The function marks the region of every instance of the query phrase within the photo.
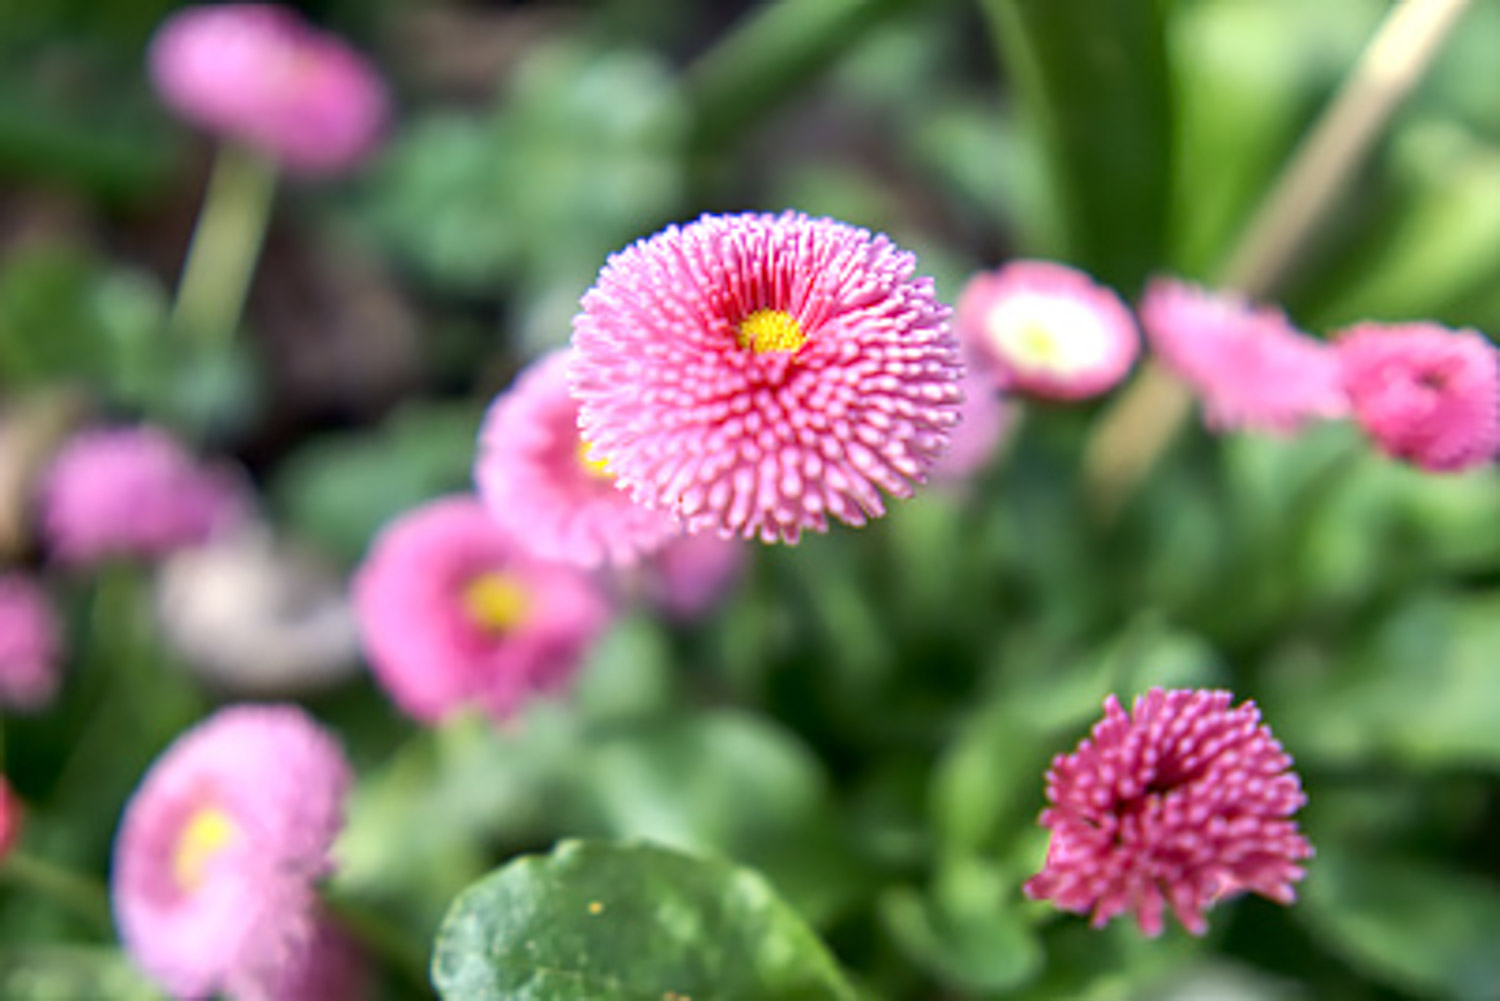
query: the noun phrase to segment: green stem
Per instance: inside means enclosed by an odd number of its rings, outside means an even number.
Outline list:
[[[324,889],[324,906],[341,926],[365,947],[368,952],[383,959],[390,968],[426,997],[432,994],[426,950],[407,933],[360,901],[331,889]]]
[[[213,350],[229,343],[239,325],[249,287],[254,274],[270,216],[278,174],[273,163],[248,149],[225,143],[216,155],[201,209],[187,253],[169,323],[169,330],[184,342]]]
[[[18,849],[9,854],[0,870],[0,879],[49,899],[95,926],[109,937],[115,937],[109,897],[103,885],[91,878]]]

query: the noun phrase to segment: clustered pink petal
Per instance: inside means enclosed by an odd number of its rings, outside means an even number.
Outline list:
[[[126,808],[114,849],[111,896],[124,945],[138,965],[176,997],[200,997],[222,992],[237,998],[273,998],[281,980],[318,961],[320,913],[315,883],[332,872],[331,847],[343,824],[344,802],[353,778],[339,743],[297,706],[265,705],[224,708],[179,737],[154,764]],[[194,845],[195,829],[207,816],[213,833],[204,844]],[[190,880],[183,877],[184,855],[197,851]]]
[[[963,289],[957,304],[957,329],[966,346],[1000,389],[1058,400],[1083,400],[1110,390],[1127,374],[1140,351],[1140,338],[1130,311],[1114,291],[1097,283],[1081,271],[1052,261],[1016,260],[996,270],[974,275]]]
[[[56,694],[61,678],[63,638],[55,610],[45,591],[30,577],[17,573],[0,574],[0,707],[30,711],[45,707]]]
[[[157,559],[177,549],[202,542],[245,521],[249,509],[241,478],[229,469],[202,465],[166,432],[149,426],[87,431],[74,435],[54,458],[42,483],[41,516],[43,531],[52,554],[66,563],[89,564],[112,558]]]
[[[669,617],[681,621],[688,621],[704,615],[722,600],[741,575],[747,553],[741,540],[724,539],[712,534],[701,533],[696,535],[680,535],[670,541],[647,561],[645,568],[645,590],[650,599]]]
[[[803,530],[826,531],[829,515],[854,526],[885,513],[881,493],[908,497],[946,444],[960,407],[958,348],[930,279],[914,277],[915,259],[882,236],[838,222],[791,213],[705,216],[687,226],[672,226],[611,256],[575,319],[570,373],[583,436],[637,501],[676,513],[690,530],[795,542]]]
[[[1244,430],[1291,434],[1312,420],[1341,418],[1349,412],[1338,357],[1332,347],[1295,329],[1279,309],[1254,306],[1237,295],[1213,293],[1178,281],[1158,278],[1149,284],[1141,306],[1142,321],[1154,351],[1167,367],[1190,385],[1203,401],[1206,425],[1217,431]]]
[[[578,408],[569,391],[567,375],[568,352],[561,349],[540,359],[521,373],[512,387],[493,402],[480,433],[480,449],[474,473],[479,494],[492,517],[509,533],[541,557],[592,568],[604,563],[625,566],[659,547],[678,532],[678,525],[668,513],[636,503],[606,472],[589,468],[577,424]]]
[[[1392,456],[1434,472],[1457,471],[1493,461],[1500,452],[1500,351],[1476,331],[1454,331],[1433,323],[1381,324],[1364,323],[1346,330],[1336,344],[1355,418],[1381,449]]]
[[[0,865],[2,865],[20,838],[24,820],[24,812],[22,804],[13,791],[7,779],[0,774]]]
[[[1056,756],[1047,775],[1048,806],[1039,821],[1053,832],[1044,869],[1025,884],[1026,895],[1076,913],[1091,912],[1096,927],[1130,910],[1147,936],[1161,933],[1166,906],[1193,935],[1206,932],[1205,910],[1221,898],[1250,891],[1286,905],[1296,898],[1292,885],[1305,874],[1298,862],[1314,854],[1292,817],[1306,800],[1290,759],[1262,722],[1253,701],[1231,708],[1232,695],[1226,691],[1154,689],[1137,698],[1129,715],[1112,694],[1104,701],[1105,716],[1072,754]]]
[[[994,454],[1011,420],[1011,408],[997,390],[990,373],[978,364],[969,364],[959,384],[965,398],[960,411],[960,421],[952,433],[950,444],[933,465],[930,476],[934,482],[958,483],[966,480],[987,465]]]
[[[164,100],[180,115],[209,131],[252,146],[292,170],[308,175],[337,173],[354,167],[377,147],[388,115],[388,99],[380,77],[367,61],[338,38],[310,26],[291,8],[270,4],[227,4],[184,8],[169,18],[156,32],[148,57],[154,84]]]
[[[518,539],[498,526],[475,497],[455,496],[432,501],[401,516],[386,527],[372,545],[353,582],[353,596],[365,647],[376,678],[404,711],[420,721],[437,722],[465,705],[479,706],[499,722],[510,718],[530,699],[566,689],[587,651],[612,618],[612,610],[596,579],[575,567],[537,559]],[[501,596],[496,621],[484,621],[485,588]]]

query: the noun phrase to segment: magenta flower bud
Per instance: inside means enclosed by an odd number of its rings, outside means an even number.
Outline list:
[[[18,573],[0,574],[0,707],[28,711],[44,708],[55,696],[61,681],[61,661],[63,653],[63,634],[51,601],[44,590],[33,579]]]
[[[3,865],[12,850],[20,839],[24,821],[24,810],[19,798],[15,795],[6,777],[0,774],[0,865]]]

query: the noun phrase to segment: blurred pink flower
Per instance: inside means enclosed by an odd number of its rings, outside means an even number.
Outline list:
[[[1150,283],[1141,306],[1141,317],[1151,345],[1164,364],[1193,388],[1203,402],[1206,424],[1215,431],[1251,430],[1281,434],[1294,433],[1310,420],[1342,418],[1349,409],[1334,348],[1297,331],[1279,309],[1254,306],[1237,295],[1213,293],[1175,280],[1157,279]]]
[[[688,621],[704,615],[722,601],[741,575],[747,554],[742,540],[721,538],[713,534],[702,533],[695,535],[678,535],[646,561],[644,568],[644,587],[647,595],[668,617],[681,621]]]
[[[855,526],[884,513],[881,491],[904,498],[926,474],[957,420],[959,402],[957,345],[929,279],[913,277],[916,259],[883,236],[834,221],[791,213],[706,216],[683,227],[672,226],[611,256],[575,319],[570,373],[583,436],[636,501],[675,512],[690,530],[794,543],[803,530],[826,531],[828,515]]]
[[[332,872],[331,846],[342,827],[351,773],[338,742],[298,707],[266,705],[225,707],[178,738],[151,767],[126,809],[115,843],[111,885],[114,908],[124,947],[144,971],[176,997],[200,997],[221,992],[237,998],[274,998],[288,978],[308,978],[307,964],[322,963],[319,903],[315,883]]]
[[[23,805],[12,789],[7,778],[0,774],[0,866],[4,863],[20,838],[24,822],[24,812]]]
[[[494,400],[480,433],[480,448],[475,467],[475,482],[490,515],[510,534],[541,557],[591,568],[606,562],[626,566],[660,546],[679,529],[668,513],[640,505],[615,485],[613,476],[589,455],[576,427],[578,409],[569,392],[567,377],[568,352],[561,349],[538,360],[521,373],[512,387]]]
[[[1016,260],[994,271],[977,273],[964,287],[957,304],[957,331],[970,351],[1003,390],[1045,398],[1076,401],[1098,395],[1114,387],[1128,373],[1140,350],[1140,338],[1130,311],[1112,290],[1094,282],[1086,273],[1057,263],[1037,260]]]
[[[958,483],[966,480],[984,468],[992,458],[1011,420],[1011,406],[1002,398],[988,372],[977,363],[968,365],[959,385],[965,397],[960,410],[960,421],[953,431],[949,446],[934,463],[930,476],[934,482]]]
[[[1500,351],[1476,331],[1453,331],[1434,323],[1377,324],[1364,322],[1345,331],[1336,344],[1355,418],[1385,453],[1434,472],[1457,471],[1493,461],[1500,450]]]
[[[468,703],[479,706],[498,722],[509,718],[534,696],[555,693],[570,684],[586,652],[612,618],[612,609],[596,581],[580,569],[535,558],[516,538],[496,525],[476,498],[459,496],[438,499],[396,518],[375,540],[353,582],[354,599],[366,650],[375,676],[404,711],[423,722],[437,722]]]
[[[1025,884],[1025,893],[1076,913],[1090,912],[1097,928],[1124,912],[1133,912],[1143,932],[1154,937],[1163,930],[1164,907],[1169,906],[1183,926],[1197,936],[1206,932],[1205,910],[1222,898],[1250,891],[1286,905],[1296,899],[1292,885],[1305,874],[1298,862],[1314,854],[1291,816],[1306,802],[1290,758],[1262,723],[1253,701],[1231,709],[1231,693],[1224,691],[1155,689],[1137,698],[1129,715],[1112,694],[1105,701],[1105,716],[1072,754],[1056,756],[1047,775],[1047,807],[1040,819],[1053,834],[1044,869]]]
[[[204,542],[221,531],[237,526],[247,515],[246,489],[238,476],[227,468],[202,465],[173,438],[154,427],[137,427],[87,431],[72,436],[53,460],[42,484],[41,517],[44,534],[54,557],[71,564],[88,564],[112,558],[158,558],[184,546]]]
[[[293,171],[308,175],[332,174],[351,169],[373,152],[381,137],[388,113],[386,90],[374,67],[340,39],[310,26],[292,9],[271,3],[184,7],[160,26],[150,46],[149,60],[152,79],[163,100],[182,117],[221,137],[249,144]]]
[[[0,574],[0,706],[28,711],[42,708],[52,700],[60,684],[63,635],[53,606],[45,591],[31,578],[18,573]]]
[[[331,917],[320,911],[315,914],[307,944],[277,966],[269,982],[260,989],[260,996],[269,1001],[343,1001],[368,996],[368,967],[362,950]]]

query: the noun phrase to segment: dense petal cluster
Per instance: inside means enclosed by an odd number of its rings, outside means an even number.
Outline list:
[[[47,594],[33,579],[18,573],[0,574],[0,707],[30,711],[44,707],[56,694],[60,680],[63,637],[56,613]]]
[[[1430,471],[1449,473],[1492,461],[1500,451],[1500,350],[1475,331],[1453,331],[1433,323],[1380,324],[1366,323],[1350,328],[1336,343],[1355,418],[1384,452]]]
[[[164,100],[180,115],[211,132],[250,145],[295,171],[307,174],[328,174],[352,168],[376,148],[388,114],[385,86],[372,66],[340,39],[312,27],[290,8],[265,3],[186,7],[160,26],[151,44],[149,59],[152,80]]]
[[[680,529],[668,513],[636,503],[590,453],[578,430],[578,408],[569,391],[566,351],[556,351],[532,364],[492,405],[482,427],[474,477],[480,496],[495,521],[539,556],[588,568],[607,562],[621,567],[660,547]]]
[[[333,870],[330,848],[343,825],[345,798],[353,778],[338,742],[296,706],[226,707],[179,737],[153,765],[127,807],[115,844],[111,894],[122,940],[137,964],[175,997],[204,997],[220,992],[236,998],[281,998],[281,984],[314,977],[313,968],[329,959],[319,947],[325,937],[315,884]]]
[[[1140,338],[1130,311],[1115,292],[1094,282],[1086,273],[1054,262],[1020,259],[991,272],[976,274],[963,289],[957,305],[957,331],[970,351],[1003,390],[1045,398],[1065,400],[1085,399],[1112,389],[1128,372],[1140,351]]]
[[[826,531],[829,516],[856,526],[885,513],[881,492],[904,498],[926,475],[958,418],[960,365],[947,314],[928,279],[914,277],[915,259],[881,235],[831,220],[790,214],[709,216],[640,241],[610,257],[575,320],[570,374],[584,439],[637,501],[676,513],[690,530],[794,542],[804,530]]]
[[[1214,293],[1174,280],[1156,279],[1149,285],[1141,306],[1141,318],[1153,350],[1166,366],[1193,388],[1203,402],[1206,423],[1216,431],[1246,430],[1285,434],[1295,432],[1311,420],[1339,418],[1347,414],[1348,404],[1338,358],[1332,346],[1298,332],[1279,309],[1255,306],[1235,295]]]
[[[1025,893],[1077,913],[1091,912],[1096,927],[1125,912],[1133,912],[1144,933],[1160,934],[1166,906],[1192,934],[1205,933],[1204,910],[1224,897],[1250,891],[1285,904],[1294,900],[1293,883],[1304,875],[1299,862],[1313,854],[1292,817],[1306,800],[1289,757],[1269,732],[1252,701],[1233,708],[1228,691],[1153,689],[1137,699],[1128,715],[1113,694],[1105,700],[1105,716],[1072,754],[1056,756],[1047,775],[1047,806],[1040,821],[1053,832],[1044,869],[1025,884]]]
[[[53,460],[41,488],[41,516],[43,531],[53,556],[67,563],[86,564],[113,558],[156,559],[184,546],[200,543],[244,520],[248,507],[242,480],[229,470],[202,465],[166,432],[149,426],[85,431],[71,437]]]
[[[434,723],[467,704],[481,708],[496,720],[507,720],[531,698],[560,691],[571,682],[586,653],[613,613],[597,582],[582,570],[537,558],[515,537],[498,526],[475,497],[457,496],[437,500],[406,513],[386,527],[372,545],[353,582],[354,601],[366,650],[376,677],[403,710],[416,719]]]

